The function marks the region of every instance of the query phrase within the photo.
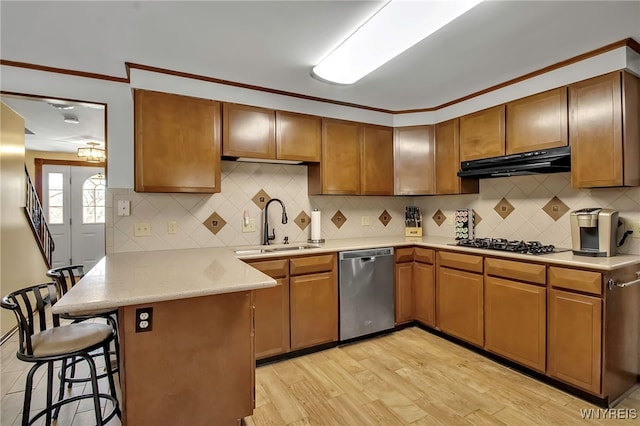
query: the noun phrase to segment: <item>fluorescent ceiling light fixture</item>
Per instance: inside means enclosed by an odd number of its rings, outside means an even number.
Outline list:
[[[481,2],[483,0],[443,0],[439,1],[417,0],[392,0],[388,2],[317,65],[313,69],[313,74],[323,80],[340,84],[352,84],[455,19]]]

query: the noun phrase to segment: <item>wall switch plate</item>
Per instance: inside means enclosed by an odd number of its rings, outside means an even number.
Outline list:
[[[130,216],[130,200],[118,200],[117,203],[117,216]]]
[[[151,234],[151,224],[147,222],[138,222],[140,223],[135,223],[134,228],[134,236],[138,237],[143,236],[150,236]]]
[[[146,308],[140,308],[136,309],[136,330],[135,328],[136,333],[143,332],[147,332],[152,330],[153,322],[153,309],[151,306]]]
[[[640,222],[637,222],[629,224],[628,230],[630,230],[634,232],[629,236],[632,238],[640,238]]]
[[[361,226],[370,226],[370,217],[368,216],[361,216]]]
[[[170,234],[176,234],[178,230],[178,226],[177,221],[173,220],[167,222],[167,233]]]
[[[243,219],[242,221],[242,232],[245,233],[256,232],[256,222],[255,218],[250,218],[247,225]]]

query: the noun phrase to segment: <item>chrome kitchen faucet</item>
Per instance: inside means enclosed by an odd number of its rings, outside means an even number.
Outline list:
[[[279,199],[270,199],[266,204],[263,212],[264,216],[263,231],[263,245],[269,245],[271,240],[275,240],[275,227],[273,230],[273,234],[269,236],[268,213],[268,208],[271,203],[275,201],[279,202],[282,208],[282,224],[287,224],[288,220],[284,203]]]

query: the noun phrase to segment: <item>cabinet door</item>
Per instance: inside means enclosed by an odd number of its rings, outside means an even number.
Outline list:
[[[602,316],[602,300],[598,298],[571,293],[551,288],[549,302],[549,335],[548,372],[550,376],[586,390],[595,394],[601,394],[601,372]]]
[[[322,119],[322,159],[320,165],[308,165],[309,194],[357,195],[360,190],[360,127],[357,123],[328,119]]]
[[[363,125],[362,133],[361,156],[361,195],[393,195],[394,191],[393,137],[393,129],[388,127],[367,125]]]
[[[442,267],[438,267],[437,288],[437,325],[442,331],[479,346],[483,346],[483,333],[484,329],[483,320],[483,275]]]
[[[435,326],[435,276],[434,266],[416,261],[413,265],[413,277],[415,308],[415,319],[429,326]]]
[[[235,104],[225,103],[223,107],[223,156],[275,159],[275,112],[272,110],[250,106]]]
[[[459,139],[459,119],[455,119],[436,124],[435,129],[435,167],[436,173],[435,186],[436,194],[478,193],[479,189],[479,183],[478,179],[461,179],[456,175],[460,168]]]
[[[623,143],[621,88],[620,72],[616,72],[573,84],[569,86],[570,134],[570,144],[572,148],[572,165],[571,169],[572,187],[583,187],[618,186],[623,185],[623,161],[622,157]]]
[[[395,263],[395,278],[395,321],[396,325],[412,321],[414,320],[414,302],[413,279],[413,262],[408,262],[404,263]]]
[[[291,330],[291,346],[292,350],[304,348],[326,343],[337,341],[338,337],[338,294],[336,274],[333,272],[290,277]]]
[[[505,105],[498,106],[460,117],[460,161],[468,161],[505,155]]]
[[[211,193],[220,192],[220,143],[221,121],[220,103],[213,101],[170,94],[141,90],[134,90],[135,152],[135,190],[141,192],[182,192]]]
[[[290,345],[289,306],[289,262],[286,258],[253,262],[248,262],[251,266],[277,280],[277,285],[273,287],[255,290],[254,295],[255,317],[255,346],[256,358],[259,359],[284,353],[289,351]]]
[[[320,117],[281,111],[276,111],[276,140],[277,158],[283,160],[301,161],[310,162],[321,162],[321,119]]]
[[[539,286],[487,276],[485,280],[485,349],[498,354],[543,373],[545,372],[546,350],[546,288]]]
[[[567,87],[562,87],[507,103],[506,110],[507,125],[506,130],[506,155],[563,146],[568,145],[567,100]]]
[[[435,167],[434,126],[412,126],[394,128],[395,195],[427,195],[435,193]]]

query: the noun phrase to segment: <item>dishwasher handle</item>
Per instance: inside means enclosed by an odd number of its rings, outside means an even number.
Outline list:
[[[369,257],[361,257],[360,259],[362,263],[369,262],[375,262],[376,258],[376,256],[373,256]]]

